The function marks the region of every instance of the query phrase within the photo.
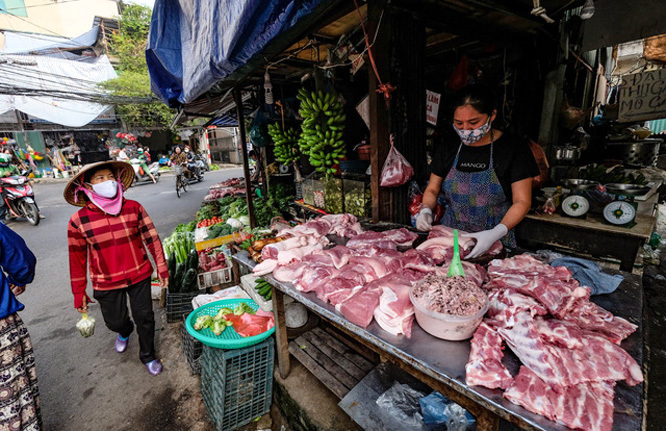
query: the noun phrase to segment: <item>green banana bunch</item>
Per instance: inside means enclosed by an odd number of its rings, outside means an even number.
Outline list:
[[[337,170],[332,167],[345,157],[345,144],[343,137],[346,117],[344,113],[343,106],[333,94],[321,91],[307,93],[305,89],[301,88],[298,93],[297,98],[301,102],[300,109],[300,114],[303,119],[301,136],[298,144],[302,153],[308,155],[310,163],[318,172],[325,174],[327,178]]]
[[[289,165],[296,162],[300,157],[300,153],[298,144],[299,138],[298,132],[294,128],[289,128],[283,131],[278,123],[268,125],[268,132],[272,139],[275,145],[273,151],[276,159],[281,163],[285,165]]]

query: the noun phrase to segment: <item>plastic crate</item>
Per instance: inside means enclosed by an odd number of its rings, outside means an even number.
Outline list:
[[[228,267],[220,270],[207,272],[199,273],[197,277],[198,285],[199,289],[205,289],[209,287],[218,286],[223,284],[230,283],[233,279],[233,267],[228,259],[227,261]]]
[[[272,394],[274,359],[274,342],[271,337],[261,343],[250,347],[234,350],[225,350],[204,346],[201,361],[201,387],[204,403],[212,420],[216,425],[218,431],[227,431],[234,430],[251,422],[258,417],[269,412],[272,401]]]
[[[181,328],[182,350],[186,360],[190,367],[193,374],[200,374],[201,370],[201,357],[203,348],[203,344],[190,335],[184,324]]]
[[[183,316],[188,314],[194,309],[191,302],[194,297],[200,294],[205,294],[207,290],[203,289],[198,291],[183,293],[172,293],[167,291],[166,300],[166,308],[167,322],[171,323],[183,321]]]

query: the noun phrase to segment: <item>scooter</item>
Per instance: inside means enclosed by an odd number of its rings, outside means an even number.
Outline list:
[[[137,158],[133,158],[129,160],[135,174],[134,182],[147,181],[152,181],[149,175],[141,169],[141,161]],[[159,181],[160,175],[159,171],[159,167],[160,167],[158,162],[152,162],[148,167],[150,172],[154,177],[156,182]]]
[[[6,207],[6,216],[9,218],[15,218],[22,217],[26,218],[29,223],[34,226],[38,225],[40,220],[38,207],[35,202],[33,188],[25,175],[17,175],[8,177],[0,178],[0,185],[2,198]]]
[[[197,153],[195,157],[195,160],[199,163],[202,170],[207,172],[210,171],[210,167],[208,163],[207,157],[203,154],[201,153]]]
[[[192,159],[188,161],[188,169],[191,173],[190,180],[195,180],[198,182],[202,182],[204,177],[204,170],[202,166],[202,162]]]

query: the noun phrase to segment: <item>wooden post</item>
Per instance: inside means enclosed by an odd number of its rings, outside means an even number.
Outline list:
[[[234,90],[234,96],[237,112],[237,118],[241,142],[243,163],[244,174],[246,185],[246,197],[251,228],[255,228],[256,224],[253,204],[252,200],[253,196],[249,170],[249,166],[245,128],[241,92],[237,86]]]
[[[369,67],[369,119],[371,154],[371,171],[372,213],[374,221],[386,220],[390,219],[390,193],[379,186],[381,170],[390,148],[390,124],[389,111],[384,95],[376,92],[379,84],[372,67]],[[379,20],[384,10],[380,28],[372,48],[378,71],[383,80],[387,81],[390,69],[390,25],[389,12],[385,10],[386,6],[386,0],[379,0],[368,3],[368,9],[367,30],[369,35],[374,35],[379,24]]]
[[[288,348],[288,343],[285,317],[284,294],[278,289],[272,286],[272,294],[273,308],[275,319],[276,348],[277,352],[278,366],[281,378],[285,379],[289,375],[290,369],[290,354]]]

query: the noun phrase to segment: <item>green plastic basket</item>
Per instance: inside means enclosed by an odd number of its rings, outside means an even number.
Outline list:
[[[236,332],[232,325],[228,327],[217,337],[210,328],[208,328],[198,331],[193,328],[193,326],[199,316],[206,315],[215,316],[220,309],[225,307],[233,309],[240,303],[244,302],[256,311],[259,307],[257,303],[251,299],[228,299],[217,301],[201,306],[190,313],[185,322],[187,331],[195,338],[205,345],[216,348],[225,349],[237,349],[252,346],[264,340],[274,333],[275,326],[263,333],[249,337],[243,337]]]

